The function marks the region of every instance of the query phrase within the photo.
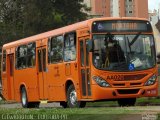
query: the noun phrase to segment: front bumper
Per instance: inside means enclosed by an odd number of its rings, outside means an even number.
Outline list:
[[[111,99],[127,98],[131,98],[146,97],[154,97],[158,96],[158,83],[157,81],[154,85],[148,86],[135,87],[127,88],[118,88],[114,87],[114,88],[109,87],[107,88],[101,87],[95,84],[96,85],[92,85],[92,99],[95,100]]]

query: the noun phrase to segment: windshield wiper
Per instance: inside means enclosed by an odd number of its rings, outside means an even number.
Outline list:
[[[141,34],[141,32],[139,32],[133,39],[131,42],[130,44],[129,42],[129,46],[132,46]]]

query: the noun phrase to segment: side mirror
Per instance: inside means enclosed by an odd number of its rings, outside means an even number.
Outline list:
[[[157,63],[160,64],[160,51],[157,55]]]
[[[93,52],[93,41],[91,40],[86,41],[88,42],[88,48],[89,52]]]

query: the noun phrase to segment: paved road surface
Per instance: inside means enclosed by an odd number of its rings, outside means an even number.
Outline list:
[[[13,104],[10,103],[8,104],[0,104],[0,108],[22,108],[21,104],[19,103],[11,103]],[[40,108],[52,108],[57,107],[55,108],[60,107],[61,107],[59,103],[48,103],[46,104],[40,104]]]
[[[160,106],[136,106],[134,107],[124,107],[125,110],[134,110],[132,111],[136,110],[134,111],[139,110],[141,111],[142,109],[142,111],[151,112],[160,113]],[[40,109],[43,108],[47,108],[45,109],[50,108],[61,108],[60,104],[58,103],[49,103],[45,104],[40,104]],[[21,104],[19,103],[14,103],[10,104],[2,104],[0,105],[0,109],[3,108],[22,108]],[[118,109],[121,107],[109,107],[108,108]],[[104,107],[99,107],[102,108]]]

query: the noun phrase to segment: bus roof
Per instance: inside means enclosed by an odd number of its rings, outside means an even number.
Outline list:
[[[60,28],[46,32],[32,36],[25,38],[12,42],[8,43],[3,45],[3,49],[5,49],[13,47],[24,44],[35,41],[47,38],[49,37],[58,35],[73,31],[83,28],[87,27],[91,27],[92,22],[94,21],[109,20],[143,20],[148,21],[148,20],[143,18],[129,17],[105,17],[101,18],[95,18],[87,20],[80,22],[70,25]]]

